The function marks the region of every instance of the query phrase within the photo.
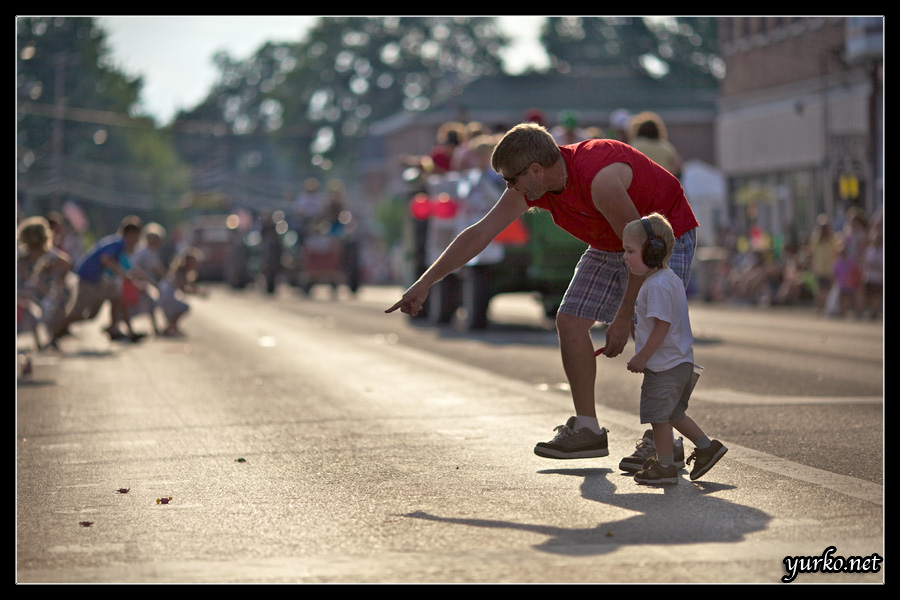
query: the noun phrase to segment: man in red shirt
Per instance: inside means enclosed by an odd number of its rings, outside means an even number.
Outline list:
[[[625,143],[608,139],[594,139],[559,147],[546,129],[534,123],[524,123],[512,128],[494,148],[491,166],[504,178],[508,186],[495,206],[481,221],[463,231],[387,313],[398,309],[414,316],[421,310],[431,286],[461,267],[484,249],[498,234],[529,209],[538,207],[550,212],[556,225],[590,245],[578,265],[556,319],[564,368],[568,377],[576,415],[559,427],[553,441],[537,444],[534,452],[540,456],[560,459],[608,456],[607,431],[599,426],[595,406],[596,363],[590,331],[595,322],[608,323],[604,356],[615,357],[624,350],[632,329],[635,300],[643,279],[631,274],[623,260],[622,233],[626,224],[656,211],[668,218],[678,239],[669,265],[688,285],[698,223],[676,177]]]

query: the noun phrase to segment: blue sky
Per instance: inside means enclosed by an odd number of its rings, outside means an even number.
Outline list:
[[[130,75],[142,75],[144,79],[142,99],[145,110],[162,124],[167,123],[179,109],[190,109],[202,100],[217,77],[211,58],[217,51],[224,50],[236,58],[247,58],[266,41],[284,41],[300,39],[317,17],[305,16],[99,16],[99,20],[108,34],[108,42],[117,66]],[[530,65],[542,66],[545,59],[537,39],[543,16],[500,16],[500,25],[513,40],[513,45],[503,57],[512,73],[518,72]]]

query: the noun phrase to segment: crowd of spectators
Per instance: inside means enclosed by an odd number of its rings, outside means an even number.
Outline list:
[[[716,265],[706,300],[762,306],[810,306],[823,317],[881,318],[883,309],[883,228],[880,214],[868,215],[857,206],[846,211],[837,225],[829,215],[820,214],[809,237],[790,244],[766,235],[754,227],[746,237],[727,237],[724,243],[729,257]]]
[[[117,231],[101,238],[85,250],[80,244],[73,245],[66,220],[56,212],[41,216],[32,216],[20,220],[17,227],[17,335],[26,337],[18,345],[19,352],[59,350],[62,340],[71,334],[70,327],[75,323],[94,320],[101,315],[109,315],[103,330],[113,341],[138,342],[150,334],[137,331],[132,319],[143,314],[148,315],[154,335],[178,336],[183,335],[178,323],[188,309],[186,294],[205,292],[195,285],[195,275],[199,255],[188,247],[166,266],[159,252],[166,235],[164,227],[153,223],[144,225],[139,218],[131,216],[124,219]],[[109,308],[105,314],[100,311],[105,306]]]
[[[835,219],[821,214],[809,238],[787,242],[780,236],[770,236],[754,225],[746,236],[725,235],[722,242],[728,258],[714,263],[705,295],[705,300],[762,306],[811,306],[821,315],[834,317],[849,316],[878,318],[882,313],[883,275],[882,223],[879,215],[866,215],[859,207],[853,207]],[[541,110],[533,109],[524,116],[525,120],[545,125],[560,145],[574,143],[591,138],[615,138],[630,144],[680,178],[683,158],[668,138],[665,123],[657,114],[646,110],[632,114],[625,109],[614,111],[607,128],[584,125],[575,111],[562,111],[551,124]],[[490,130],[482,123],[447,122],[438,129],[436,143],[428,155],[413,158],[413,163],[430,175],[478,167],[485,148],[492,148],[503,132]]]

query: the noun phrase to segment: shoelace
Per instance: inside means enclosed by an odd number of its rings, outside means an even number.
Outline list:
[[[576,433],[576,430],[565,425],[559,425],[554,428],[554,432],[558,432],[554,438],[554,441],[563,439]]]
[[[652,441],[647,438],[642,438],[635,443],[636,448],[635,455],[640,456],[650,454],[651,452],[655,454],[655,446]]]

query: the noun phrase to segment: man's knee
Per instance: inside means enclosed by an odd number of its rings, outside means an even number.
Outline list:
[[[594,322],[593,320],[564,313],[558,313],[556,317],[556,327],[560,337],[576,336],[588,333]]]

